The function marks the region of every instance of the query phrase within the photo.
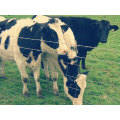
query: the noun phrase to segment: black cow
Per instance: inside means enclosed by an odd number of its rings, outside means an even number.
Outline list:
[[[110,30],[114,29],[114,31],[118,30],[120,28],[116,25],[110,25],[110,22],[106,20],[102,20],[100,21],[87,18],[81,17],[59,17],[59,19],[68,25],[72,30],[74,34],[75,38],[77,42],[78,48],[77,46],[78,50],[78,63],[79,65],[82,58],[82,68],[85,69],[86,69],[85,63],[85,59],[87,55],[87,52],[90,51],[96,47],[97,47],[100,42],[103,43],[107,43],[107,40],[109,33]],[[87,46],[89,47],[86,47]]]

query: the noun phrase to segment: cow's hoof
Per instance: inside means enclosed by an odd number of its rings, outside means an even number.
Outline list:
[[[42,96],[42,91],[41,90],[37,92],[37,97],[40,98],[44,98],[43,94]]]
[[[30,97],[29,93],[28,92],[24,92],[23,95],[25,97]]]
[[[7,77],[5,76],[0,76],[1,79],[7,79]]]
[[[88,68],[83,66],[82,67],[83,70],[88,70]]]
[[[45,98],[45,96],[41,95],[37,95],[38,98]]]

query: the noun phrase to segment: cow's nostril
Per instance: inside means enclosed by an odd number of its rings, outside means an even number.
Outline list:
[[[62,51],[65,53],[63,54],[68,54],[68,51],[66,50]]]
[[[66,55],[68,55],[68,51],[66,51]]]

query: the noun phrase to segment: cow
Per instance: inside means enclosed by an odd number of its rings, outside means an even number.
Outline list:
[[[78,55],[77,53],[78,59],[78,64],[80,64],[81,59],[82,61],[82,66],[80,66],[84,69],[88,69],[87,68],[85,64],[85,59],[87,55],[87,52],[92,50],[97,47],[99,43],[107,43],[107,39],[109,34],[110,29],[111,30],[115,31],[119,29],[120,28],[116,25],[110,25],[110,22],[106,20],[100,20],[102,21],[94,20],[89,18],[81,17],[58,17],[61,21],[65,23],[70,27],[74,34],[75,38],[75,39],[77,43]]]
[[[46,72],[45,74],[49,75],[48,68],[49,67],[51,75],[53,82],[53,90],[55,95],[58,94],[58,84],[57,86],[58,72],[55,70],[59,70],[63,76],[64,86],[64,90],[66,94],[70,99],[72,101],[73,105],[82,105],[83,103],[83,94],[86,87],[86,82],[87,76],[83,74],[79,74],[79,70],[77,62],[77,60],[73,61],[75,62],[70,62],[73,60],[69,59],[68,58],[68,57],[64,55],[57,55],[52,53],[44,52],[46,53],[42,53],[41,59],[42,59],[44,66],[45,73],[47,70],[47,74]]]
[[[73,33],[70,28],[68,30],[68,28],[64,22],[61,22],[61,25],[63,29],[64,39],[67,46],[70,51],[70,54],[72,54],[67,56],[69,57],[67,57],[63,55],[58,55],[53,53],[47,52],[42,53],[41,58],[44,65],[45,75],[47,79],[50,79],[48,68],[49,67],[51,75],[53,82],[53,91],[55,95],[58,94],[58,85],[57,87],[58,72],[55,70],[59,70],[62,73],[64,81],[64,88],[65,92],[67,95],[72,101],[74,105],[78,104],[82,104],[83,93],[85,88],[86,88],[86,75],[80,74],[79,75],[79,71],[76,57],[75,56],[77,52],[77,48],[75,38],[73,38]],[[44,17],[38,16],[33,16],[33,21],[45,22],[45,19],[42,18]],[[71,56],[73,57],[70,57]]]
[[[75,70],[77,74],[72,78],[70,77],[68,80],[68,76],[70,76],[72,76],[70,74],[65,72],[69,65],[71,68],[77,65],[75,63],[76,61],[76,43],[72,32],[69,27],[58,19],[51,18],[43,16],[33,17],[32,21],[31,19],[27,19],[15,20],[16,19],[7,20],[0,22],[1,31],[0,32],[0,37],[1,41],[0,46],[0,57],[3,61],[10,60],[15,61],[21,74],[21,78],[23,83],[23,94],[24,96],[28,96],[28,92],[27,85],[28,75],[26,71],[26,67],[31,67],[33,72],[34,77],[36,84],[36,88],[37,96],[41,98],[41,89],[39,81],[40,74],[39,76],[41,60],[41,55],[45,53],[52,54],[56,55],[57,59],[58,59],[58,56],[65,56],[57,62],[57,67],[63,74],[65,92],[70,99],[72,100],[73,104],[82,104],[82,98],[84,90],[86,86],[86,76],[84,75],[80,75],[79,76],[77,67],[76,66]],[[70,48],[68,45],[66,45],[65,39],[68,40],[68,39],[73,40],[73,41]],[[64,33],[69,30],[71,34],[70,33],[69,39],[67,35]],[[57,83],[53,82],[54,84],[53,89],[57,91],[55,84]],[[38,17],[44,20],[44,22],[40,21],[37,20]],[[67,66],[64,57],[67,57],[67,65],[69,61],[69,64]],[[60,65],[61,61],[63,61],[62,64],[61,63]],[[68,70],[71,71],[71,69]],[[69,83],[71,84],[66,84]]]
[[[17,65],[21,75],[21,77],[23,84],[23,94],[24,96],[28,96],[28,91],[27,87],[28,75],[26,71],[26,67],[28,67],[32,68],[36,84],[36,88],[37,96],[40,97],[41,97],[41,89],[39,81],[39,76],[41,60],[41,53],[44,52],[52,52],[63,55],[69,52],[65,43],[64,42],[63,34],[60,26],[59,21],[53,18],[49,19],[46,23],[40,23],[36,22],[29,18],[25,19],[18,20],[14,19],[7,19],[0,22],[0,57],[2,60],[3,61],[9,60],[11,61],[15,61]],[[50,42],[52,41],[53,43]]]

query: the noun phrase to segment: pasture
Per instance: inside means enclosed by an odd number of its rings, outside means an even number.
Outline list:
[[[81,73],[85,73],[86,72],[88,73],[87,78],[87,87],[85,90],[83,100],[83,104],[86,105],[120,105],[120,76],[119,78],[120,72],[120,30],[114,32],[111,31],[109,35],[107,44],[100,43],[98,47],[90,52],[89,52],[86,60],[86,64],[88,68],[88,70],[82,70],[81,68]],[[60,92],[58,96],[54,96],[53,94],[52,85],[52,81],[50,80],[46,80],[44,76],[44,72],[42,68],[40,74],[40,79],[41,85],[43,92],[43,98],[37,98],[35,84],[33,77],[29,77],[28,86],[30,97],[27,98],[23,97],[22,90],[22,82],[20,76],[20,74],[16,65],[14,62],[6,62],[5,65],[5,74],[7,78],[8,79],[1,79],[0,77],[0,104],[3,105],[70,105],[73,103],[67,97],[64,92],[63,85],[63,79],[61,75],[59,73],[58,85],[59,89],[59,93]],[[90,16],[83,16],[99,20],[105,19],[110,21],[111,25],[114,24],[118,25],[120,28],[120,16],[113,16],[115,15],[107,16],[109,15],[100,16],[96,15],[92,16],[88,15]],[[16,18],[18,19],[32,17],[32,15],[8,15],[10,16],[6,15],[3,17],[10,18]],[[28,72],[30,72],[29,69]]]

